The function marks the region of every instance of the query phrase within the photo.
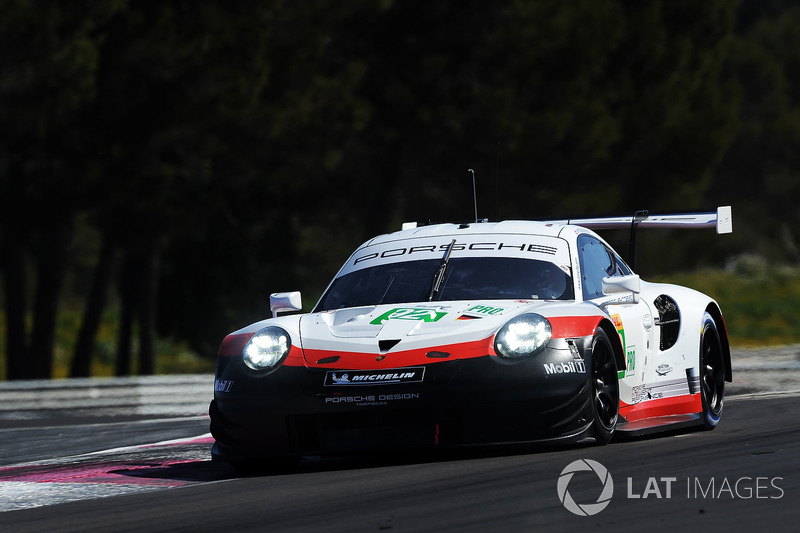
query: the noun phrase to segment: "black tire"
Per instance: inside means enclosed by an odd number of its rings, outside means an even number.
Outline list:
[[[709,313],[704,313],[700,342],[699,367],[700,387],[704,421],[704,427],[709,430],[716,427],[722,415],[725,383],[724,374],[724,359],[722,345],[714,319]]]
[[[607,335],[604,330],[599,328],[592,342],[591,363],[591,380],[593,413],[594,417],[592,427],[594,436],[598,444],[605,444],[609,442],[614,434],[619,413],[619,384],[616,360],[612,346]]]

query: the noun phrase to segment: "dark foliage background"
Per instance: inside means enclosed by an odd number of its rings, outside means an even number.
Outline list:
[[[139,373],[152,373],[157,335],[179,339],[211,358],[224,334],[264,315],[269,292],[302,288],[307,309],[353,248],[374,234],[396,230],[405,220],[462,221],[473,217],[472,184],[467,168],[477,171],[480,217],[499,219],[709,209],[719,205],[734,205],[736,234],[726,239],[660,232],[640,243],[639,269],[645,275],[723,263],[738,254],[756,254],[771,262],[800,262],[797,240],[800,160],[800,8],[787,0],[683,0],[642,2],[634,0],[520,0],[502,3],[350,0],[334,2],[226,2],[218,0],[82,1],[0,0],[0,255],[7,378],[50,377],[60,301],[79,298],[85,307],[70,374],[88,375],[101,314],[111,298],[120,302],[116,374],[128,374],[135,355]]]

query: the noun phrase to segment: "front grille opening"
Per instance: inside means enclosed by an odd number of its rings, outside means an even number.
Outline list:
[[[427,447],[439,445],[440,430],[435,411],[423,409],[408,409],[374,412],[355,412],[297,415],[293,416],[289,426],[294,426],[299,451],[307,453],[319,450],[341,451],[377,448],[399,448]]]
[[[401,339],[385,339],[383,340],[379,340],[378,343],[379,349],[382,354],[388,351],[399,343]]]

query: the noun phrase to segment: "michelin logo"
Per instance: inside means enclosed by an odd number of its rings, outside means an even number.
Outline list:
[[[350,384],[349,375],[345,373],[339,377],[336,373],[332,373],[331,378],[333,382],[332,384],[337,385],[346,385]]]
[[[566,361],[568,362],[554,363],[544,363],[543,366],[547,375],[571,373],[585,373],[586,370],[584,361]]]
[[[384,385],[404,383],[422,382],[424,378],[425,367],[410,367],[408,368],[398,369],[363,371],[327,371],[324,386],[330,386]]]

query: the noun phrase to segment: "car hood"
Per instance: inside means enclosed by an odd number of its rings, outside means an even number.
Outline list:
[[[325,353],[353,352],[371,354],[415,350],[466,343],[483,340],[490,336],[511,317],[523,312],[533,311],[547,303],[540,301],[486,301],[480,302],[446,302],[382,305],[342,309],[303,315],[300,320],[300,333],[303,349],[307,362],[314,363]]]

